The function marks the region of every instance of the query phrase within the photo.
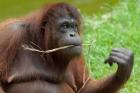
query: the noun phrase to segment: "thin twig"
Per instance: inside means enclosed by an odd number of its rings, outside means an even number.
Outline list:
[[[89,45],[88,52],[87,56],[90,57],[89,55],[90,55],[91,50],[92,46],[96,41],[97,40],[91,40],[90,43],[91,45]],[[88,64],[89,62],[88,66],[89,70],[90,68],[89,73],[91,73],[91,63],[89,59],[88,57],[87,62]]]
[[[34,48],[30,48],[26,46],[23,45],[22,47],[26,50],[28,50],[41,53],[49,53],[57,51],[63,49],[68,48],[74,46],[74,45],[65,46],[53,49],[45,51],[42,51]]]
[[[30,43],[32,44],[41,50],[41,49],[38,45],[33,42]]]
[[[28,50],[41,53],[50,53],[60,50],[72,47],[76,46],[74,45],[63,46],[58,48],[57,48],[45,51],[40,50],[33,48],[29,48],[28,45],[22,45],[22,47],[26,50]],[[89,44],[81,44],[84,45],[91,45]]]
[[[88,77],[81,88],[79,89],[77,93],[80,93],[86,85],[90,79],[90,77]]]
[[[93,44],[94,42],[95,44],[95,40],[92,40],[89,46],[87,55],[88,57],[91,51],[91,48]],[[86,67],[84,67],[83,78],[83,82],[87,81],[86,80],[85,77],[86,79]],[[90,59],[87,59],[87,63],[90,63],[89,60]],[[88,67],[90,68],[89,64]]]

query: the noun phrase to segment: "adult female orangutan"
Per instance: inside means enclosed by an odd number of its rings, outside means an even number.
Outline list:
[[[8,22],[1,23],[0,28],[0,73],[1,93],[116,93],[126,82],[129,78],[132,70],[134,56],[132,52],[126,49],[121,48],[117,48],[113,49],[108,58],[105,62],[111,65],[111,64],[116,63],[118,67],[117,71],[112,75],[105,78],[101,80],[95,80],[89,77],[89,75],[84,63],[84,58],[82,54],[82,43],[80,35],[81,33],[81,19],[79,11],[74,7],[64,3],[59,3],[55,4],[49,5],[25,17],[8,21]],[[48,50],[64,46],[67,45],[75,45],[72,47],[47,54],[43,54],[39,52],[28,50],[22,47],[26,46],[45,51]]]

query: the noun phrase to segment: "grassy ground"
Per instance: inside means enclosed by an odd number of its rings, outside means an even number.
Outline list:
[[[110,66],[103,64],[104,60],[108,55],[112,48],[117,47],[124,47],[133,50],[135,54],[135,62],[133,72],[131,77],[129,81],[124,87],[121,91],[120,93],[140,93],[140,67],[139,69],[140,63],[140,41],[137,40],[140,40],[140,13],[140,5],[139,7],[140,0],[121,0],[119,4],[118,3],[115,7],[111,7],[112,9],[113,10],[101,16],[83,16],[84,26],[84,33],[83,37],[85,43],[89,43],[93,41],[93,45],[91,48],[89,54],[88,51],[89,46],[85,46],[84,51],[85,56],[86,58],[87,64],[91,70],[91,74],[94,78],[99,79],[103,77],[107,76],[116,71],[117,66],[115,65],[112,67],[108,67]],[[7,8],[3,9],[4,5],[4,4],[1,4],[0,8],[2,12],[0,14],[0,20],[4,19],[11,16],[18,16],[28,12],[35,8],[39,7],[39,3],[40,1],[40,5],[44,3],[45,1],[46,0],[36,1],[30,7],[30,3],[26,4],[25,4],[24,0],[18,4],[14,3],[13,1],[19,1],[17,0],[13,0],[11,3],[10,0],[6,1],[8,2],[5,1],[5,5],[7,5]],[[9,9],[13,9],[11,10],[13,11],[9,10],[8,5],[14,5]],[[22,9],[24,11],[20,11],[21,7],[26,7]],[[29,3],[33,1],[29,0]],[[6,12],[6,11],[10,11],[11,12]]]
[[[93,17],[89,16],[84,16],[84,20],[85,22],[84,27],[85,25],[84,38],[84,42],[87,43],[93,41],[93,45],[88,56],[88,47],[85,47],[85,53],[87,62],[88,61],[87,65],[91,68],[91,75],[96,78],[99,79],[101,78],[99,77],[103,77],[107,76],[116,71],[116,65],[112,67],[107,66],[109,65],[104,65],[104,60],[108,55],[112,48],[117,47],[124,47],[133,50],[135,54],[135,62],[133,72],[131,77],[129,81],[124,87],[121,91],[120,93],[140,93],[140,47],[140,37],[140,25],[139,27],[140,21],[140,5],[139,7],[140,0],[123,0],[115,7],[114,7],[112,12],[106,14],[99,17],[100,16],[95,16]]]

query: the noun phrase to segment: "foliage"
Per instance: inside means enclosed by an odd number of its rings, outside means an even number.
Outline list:
[[[91,70],[91,74],[93,77],[98,79],[103,76],[104,77],[110,75],[110,73],[114,73],[116,71],[117,67],[116,65],[112,67],[107,66],[109,65],[104,65],[104,63],[103,63],[105,59],[111,50],[113,48],[118,47],[122,47],[127,48],[135,52],[135,62],[133,72],[131,77],[129,81],[124,87],[121,91],[120,93],[139,93],[140,91],[140,86],[139,88],[140,82],[140,67],[139,69],[140,63],[140,42],[137,40],[140,40],[140,25],[139,27],[140,21],[140,10],[139,12],[140,7],[139,5],[140,1],[136,0],[123,0],[117,6],[113,7],[113,11],[110,12],[101,16],[92,16],[94,17],[88,16],[83,16],[84,22],[85,23],[84,26],[85,31],[83,32],[84,34],[84,41],[85,43],[89,43],[92,41],[94,41],[93,46],[92,45],[90,51],[87,51],[89,47],[90,46],[85,46],[84,51],[84,52],[86,56],[87,64],[90,68]]]

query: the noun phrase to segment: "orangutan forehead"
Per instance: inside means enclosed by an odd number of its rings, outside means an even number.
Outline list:
[[[55,7],[53,8],[49,10],[48,9],[47,15],[51,17],[49,18],[53,17],[58,18],[64,17],[62,18],[66,17],[75,18],[76,19],[80,17],[80,14],[78,10],[74,8],[68,7]]]
[[[72,23],[76,22],[76,19],[75,19],[71,17],[62,17],[61,19],[60,17],[59,23],[67,22],[71,22]]]

